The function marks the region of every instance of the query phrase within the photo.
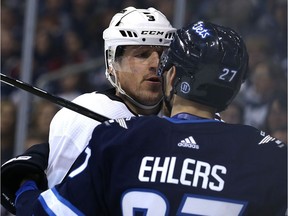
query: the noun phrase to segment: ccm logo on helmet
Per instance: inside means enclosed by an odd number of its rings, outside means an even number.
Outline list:
[[[207,37],[205,36],[211,35],[207,32],[209,31],[203,27],[203,22],[199,22],[193,26],[192,29],[195,30],[196,33],[200,35],[203,39]]]
[[[164,35],[164,32],[158,31],[142,31],[141,34],[144,35]]]

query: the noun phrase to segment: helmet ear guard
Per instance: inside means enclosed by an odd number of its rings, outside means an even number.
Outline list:
[[[168,51],[162,54],[158,72],[160,76],[173,64],[176,68],[176,76],[179,82],[174,82],[175,93],[183,98],[216,108],[217,112],[224,110],[233,100],[239,91],[241,84],[244,82],[247,75],[248,61],[248,56],[245,45],[242,39],[234,30],[208,22],[199,21],[179,30],[176,33]]]

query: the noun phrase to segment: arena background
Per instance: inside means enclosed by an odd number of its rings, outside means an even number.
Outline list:
[[[191,22],[202,19],[232,27],[242,36],[246,43],[250,57],[248,80],[243,86],[234,103],[225,111],[221,114],[224,120],[231,123],[242,123],[254,126],[265,131],[287,143],[287,0],[181,0],[74,0],[1,0],[1,73],[26,82],[43,89],[54,95],[70,100],[85,92],[105,89],[110,86],[106,80],[104,74],[103,43],[102,32],[108,26],[111,19],[114,14],[127,6],[142,8],[154,7],[165,14],[175,28],[179,28]],[[49,122],[59,107],[36,96],[13,87],[1,83],[1,163],[22,152],[28,147],[34,144],[44,142],[48,139]]]

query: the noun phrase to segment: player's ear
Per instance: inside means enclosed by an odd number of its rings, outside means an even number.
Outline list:
[[[168,95],[172,91],[176,77],[176,69],[173,65],[169,70],[164,73],[163,77],[164,77],[163,81],[165,86],[165,91]]]
[[[174,83],[176,78],[176,67],[174,66],[172,66],[167,73],[167,80],[169,85],[172,86],[173,86]]]

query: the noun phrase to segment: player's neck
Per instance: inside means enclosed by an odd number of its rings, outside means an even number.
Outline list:
[[[132,103],[129,101],[127,101],[125,102],[128,107],[135,113],[139,114],[140,115],[157,115],[160,110],[160,103],[159,106],[156,107],[151,109],[143,109],[136,106]]]
[[[129,109],[134,113],[140,115],[157,115],[159,113],[161,105],[161,103],[157,106],[153,108],[149,109],[146,109],[139,107],[128,99],[128,98],[120,94],[117,96],[121,97],[124,102]]]
[[[214,119],[215,114],[216,110],[214,108],[204,105],[184,99],[175,95],[174,102],[171,113],[171,116],[173,116],[180,113],[188,113],[199,117],[211,119]]]

